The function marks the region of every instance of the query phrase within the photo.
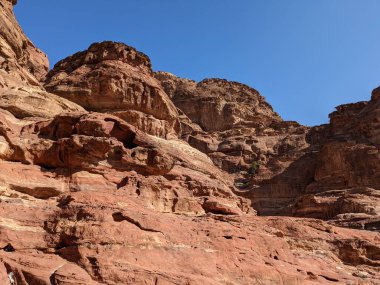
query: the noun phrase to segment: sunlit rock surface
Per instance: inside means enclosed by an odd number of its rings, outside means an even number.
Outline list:
[[[256,90],[240,83],[219,79],[207,79],[197,83],[165,72],[153,72],[149,57],[124,44],[109,42],[95,43],[86,50],[62,60],[48,73],[47,57],[26,38],[13,15],[13,1],[0,0],[0,284],[58,284],[62,285],[83,284],[192,284],[380,284],[379,192],[380,92],[375,88],[370,101],[339,106],[330,116],[331,124],[308,128],[295,122],[284,121]]]

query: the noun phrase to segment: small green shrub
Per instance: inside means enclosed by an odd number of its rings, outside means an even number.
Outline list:
[[[237,182],[236,184],[235,182],[235,186],[239,188],[246,188],[251,184],[248,182]]]
[[[252,162],[252,163],[249,169],[249,173],[252,174],[256,174],[257,171],[260,167],[260,163],[259,161],[256,161]]]

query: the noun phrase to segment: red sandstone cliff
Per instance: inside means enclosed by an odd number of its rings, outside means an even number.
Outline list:
[[[198,83],[163,72],[153,72],[149,58],[133,48],[120,43],[106,42],[93,44],[86,50],[63,59],[48,73],[46,56],[26,38],[14,17],[12,7],[17,1],[0,0],[0,284],[244,284],[380,284],[379,189],[380,101],[379,90],[374,90],[371,101],[339,106],[331,116],[330,124],[311,128],[292,122],[283,121],[259,93],[246,85],[219,79],[207,79]]]

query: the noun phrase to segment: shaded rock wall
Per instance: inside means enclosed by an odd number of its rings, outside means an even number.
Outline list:
[[[187,115],[182,134],[182,138],[192,146],[207,154],[219,168],[231,174],[235,181],[235,193],[251,199],[253,207],[261,215],[292,215],[328,219],[341,225],[363,228],[368,224],[379,219],[376,189],[380,189],[378,170],[380,164],[379,149],[379,89],[374,90],[370,101],[338,106],[336,111],[330,115],[330,124],[311,128],[302,126],[295,122],[282,121],[257,91],[242,84],[218,79],[208,79],[198,83],[187,79],[182,79],[166,72],[159,72],[155,75],[178,108]],[[370,187],[371,191],[356,189]]]

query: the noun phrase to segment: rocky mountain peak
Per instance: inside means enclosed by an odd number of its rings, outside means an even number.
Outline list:
[[[0,8],[1,13],[0,16],[0,39],[2,47],[0,54],[0,61],[3,66],[3,72],[6,71],[13,74],[12,79],[15,80],[20,80],[31,85],[39,85],[39,81],[44,77],[48,69],[48,60],[45,54],[33,45],[33,44],[26,36],[21,29],[15,17],[12,4],[15,5],[18,1],[2,1]]]
[[[374,101],[379,99],[380,97],[380,87],[375,88],[372,92],[371,100],[372,100]]]
[[[6,2],[8,2],[12,4],[12,5],[16,5],[17,4],[17,0],[6,0]]]
[[[155,73],[155,77],[159,80],[165,91],[172,99],[176,106],[184,112],[192,121],[200,126],[206,131],[222,131],[234,128],[241,125],[252,126],[262,124],[268,124],[272,122],[281,120],[280,117],[257,91],[247,85],[222,79],[213,78],[205,79],[197,83],[192,80],[179,78],[171,74],[166,74],[162,73]]]
[[[177,112],[176,108],[160,84],[153,76],[150,60],[146,55],[125,44],[107,41],[92,44],[87,50],[77,53],[58,62],[46,77],[44,86],[48,91],[78,104],[89,111],[108,112],[120,117],[132,124],[140,127],[140,129],[150,134],[162,137],[177,136],[178,130]]]
[[[64,71],[69,73],[84,65],[94,65],[108,61],[118,61],[131,66],[142,68],[147,71],[151,71],[151,62],[148,56],[138,51],[134,48],[123,43],[108,41],[96,43],[91,44],[87,50],[79,52],[64,59],[55,64],[54,68],[47,74],[47,80],[48,80],[58,73]]]

